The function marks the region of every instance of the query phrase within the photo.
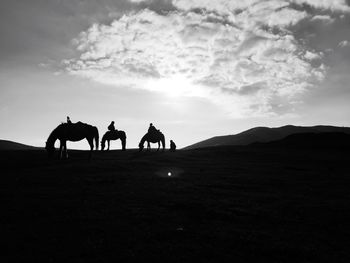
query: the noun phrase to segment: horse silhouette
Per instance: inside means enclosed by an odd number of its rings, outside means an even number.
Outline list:
[[[151,150],[150,143],[158,143],[158,147],[157,151],[159,151],[160,147],[160,143],[162,143],[162,147],[164,152],[165,144],[165,138],[163,133],[158,130],[157,131],[151,132],[146,133],[142,138],[139,144],[139,151],[142,151],[144,148],[144,144],[147,140],[147,150]]]
[[[45,149],[47,150],[49,157],[53,156],[55,149],[54,143],[55,145],[56,140],[60,140],[59,156],[61,160],[63,158],[68,158],[66,142],[71,141],[75,142],[80,140],[87,139],[90,146],[89,158],[91,158],[94,147],[93,140],[95,139],[96,150],[98,147],[99,135],[97,127],[81,122],[76,123],[63,123],[58,126],[52,131],[47,140]]]
[[[105,147],[105,143],[107,140],[108,145],[107,150],[111,149],[110,148],[110,141],[112,140],[116,140],[121,139],[122,149],[124,152],[126,149],[126,134],[124,131],[120,130],[109,130],[111,131],[107,131],[103,136],[101,142],[101,150],[103,151]]]

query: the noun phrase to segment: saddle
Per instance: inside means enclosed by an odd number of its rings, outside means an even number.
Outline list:
[[[114,130],[108,130],[108,133],[113,134],[113,133],[117,133],[119,131],[116,129]]]
[[[153,137],[156,136],[160,135],[161,133],[162,132],[158,129],[153,129],[149,131],[148,130],[148,134]]]

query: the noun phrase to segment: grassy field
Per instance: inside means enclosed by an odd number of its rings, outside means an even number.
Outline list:
[[[45,151],[0,151],[1,167],[1,234],[4,262],[113,262],[147,261],[152,262],[310,262],[350,262],[350,150],[305,150],[252,146],[247,147],[229,147],[171,152],[139,152],[135,150],[102,152],[95,153],[92,161],[87,160],[88,153],[84,151],[71,151],[69,160],[48,160]]]

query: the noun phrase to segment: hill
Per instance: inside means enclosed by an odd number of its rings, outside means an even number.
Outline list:
[[[270,147],[270,146],[282,148],[319,149],[350,149],[350,134],[339,132],[323,132],[321,133],[299,133],[290,135],[280,140],[265,143],[259,142],[251,144],[255,146]]]
[[[0,150],[31,150],[40,149],[40,148],[23,144],[11,141],[5,140],[0,140]]]
[[[287,126],[277,127],[279,128],[260,127],[256,127],[234,135],[218,136],[199,142],[189,146],[185,147],[186,150],[191,149],[209,147],[217,146],[240,145],[248,145],[257,142],[268,142],[280,140],[288,136],[293,134],[306,133],[313,133],[336,132],[340,132],[350,134],[350,127],[322,126],[314,126],[308,127],[288,125]]]

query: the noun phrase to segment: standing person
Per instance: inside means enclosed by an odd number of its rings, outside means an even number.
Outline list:
[[[176,144],[172,141],[174,140],[170,140],[170,151],[173,151],[173,153],[176,149]]]
[[[115,131],[114,121],[112,121],[108,127],[108,130],[113,131]]]
[[[69,116],[67,116],[67,123],[70,124],[72,123]]]

